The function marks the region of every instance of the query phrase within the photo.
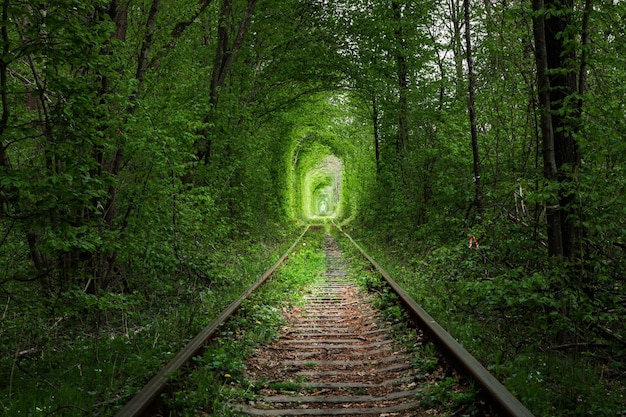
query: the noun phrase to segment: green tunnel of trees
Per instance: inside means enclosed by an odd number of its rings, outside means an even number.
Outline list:
[[[302,223],[334,219],[397,263],[403,285],[540,415],[609,415],[625,404],[626,347],[624,274],[626,242],[626,4],[620,0],[409,1],[405,0],[98,0],[2,1],[0,35],[0,242],[1,378],[7,400],[0,400],[0,409],[11,414],[20,407],[18,384],[43,384],[29,353],[42,359],[56,350],[70,350],[68,338],[100,341],[99,334],[128,331],[129,314],[139,323],[154,320],[146,311],[190,305],[203,292],[183,288],[208,288],[217,293],[238,285],[219,274],[223,265],[245,265],[244,255],[260,245],[287,241]],[[97,395],[122,398],[117,387]],[[559,377],[588,381],[566,385]]]

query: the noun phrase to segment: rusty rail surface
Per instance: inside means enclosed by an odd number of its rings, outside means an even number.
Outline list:
[[[309,224],[292,245],[271,268],[267,270],[264,274],[237,299],[230,304],[225,310],[201,331],[159,372],[117,413],[114,417],[134,417],[151,415],[150,411],[158,400],[161,393],[165,391],[169,380],[168,376],[177,371],[192,360],[202,349],[205,344],[212,339],[220,325],[234,314],[245,300],[257,289],[267,281],[284,261],[309,229]]]
[[[451,360],[463,368],[468,376],[481,386],[492,403],[499,411],[508,416],[515,417],[533,417],[532,413],[499,381],[476,359],[403,290],[379,264],[369,255],[344,231],[338,225],[334,224],[336,228],[348,238],[360,252],[377,270],[384,278],[389,286],[400,298],[405,307],[424,329],[445,352]]]

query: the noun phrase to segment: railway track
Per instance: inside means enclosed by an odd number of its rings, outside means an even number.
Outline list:
[[[388,328],[381,326],[381,317],[353,280],[349,278],[347,269],[342,260],[341,252],[332,238],[326,236],[326,255],[328,266],[324,281],[314,288],[313,293],[304,299],[304,305],[290,312],[287,326],[283,329],[282,336],[277,342],[259,349],[248,362],[249,378],[256,380],[263,379],[271,382],[254,404],[238,407],[246,414],[253,416],[296,416],[381,415],[410,416],[420,405],[415,396],[420,392],[415,383],[415,371],[411,364],[411,357],[405,348],[397,346]]]
[[[382,275],[391,292],[396,293],[410,316],[420,327],[416,334],[426,333],[450,361],[438,361],[436,366],[429,360],[431,371],[425,371],[414,347],[424,344],[421,339],[402,344],[378,310],[374,309],[370,299],[350,277],[340,249],[331,236],[327,235],[325,249],[327,268],[324,278],[300,304],[286,313],[287,323],[277,341],[257,349],[247,362],[247,379],[263,386],[254,398],[232,403],[231,408],[242,415],[257,416],[327,416],[350,415],[396,417],[436,415],[437,409],[420,400],[428,390],[424,381],[438,383],[445,379],[447,389],[456,393],[465,389],[461,378],[450,384],[450,375],[461,375],[481,386],[484,397],[480,406],[468,405],[472,410],[497,410],[497,415],[490,411],[482,415],[532,417],[531,413],[403,291],[384,270],[347,235],[352,242]],[[201,345],[211,340],[217,328],[233,314],[244,299],[267,280],[286,256],[287,252],[270,270],[200,334],[115,416],[122,417],[163,415],[163,410],[156,406],[162,393],[167,391],[167,373],[178,371],[201,350]]]

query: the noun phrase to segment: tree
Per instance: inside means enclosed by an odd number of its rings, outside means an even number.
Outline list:
[[[227,77],[244,43],[245,38],[249,30],[258,0],[248,0],[240,14],[235,13],[234,9],[233,0],[222,0],[217,25],[217,39],[211,78],[208,94],[210,109],[204,121],[208,127],[212,122],[212,116],[217,110],[220,94],[220,90],[224,85]],[[198,145],[198,159],[209,163],[211,156],[211,132],[208,128],[202,133],[203,139]]]
[[[475,103],[475,79],[473,58],[471,36],[471,20],[469,0],[463,0],[465,27],[466,57],[468,76],[468,112],[470,128],[473,162],[473,179],[475,195],[474,200],[472,204],[477,212],[478,222],[482,222],[483,210],[481,175],[481,167],[478,142],[478,137],[476,124]]]
[[[551,189],[555,191],[555,198],[547,203],[546,210],[548,229],[548,251],[551,256],[571,258],[578,252],[581,237],[580,218],[576,185],[580,159],[576,137],[580,115],[580,103],[576,96],[577,91],[576,56],[572,30],[573,0],[533,0],[538,86],[543,144],[544,175]]]

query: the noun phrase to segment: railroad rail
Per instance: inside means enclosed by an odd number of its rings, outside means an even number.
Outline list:
[[[227,308],[203,329],[158,373],[114,416],[119,417],[129,417],[152,416],[159,404],[161,395],[166,389],[169,381],[168,376],[178,371],[188,364],[203,350],[205,345],[214,337],[221,324],[227,321],[238,310],[241,305],[249,296],[269,279],[283,262],[310,228],[309,224],[302,233],[276,263],[271,267],[237,299],[230,304]]]
[[[253,416],[356,415],[409,415],[417,406],[409,358],[406,352],[393,347],[388,330],[377,327],[371,307],[355,301],[349,296],[356,291],[355,285],[345,280],[347,273],[336,261],[331,262],[326,275],[326,282],[318,287],[307,299],[307,311],[294,321],[273,350],[278,350],[281,364],[273,366],[263,372],[281,372],[281,376],[290,372],[306,381],[301,387],[318,395],[267,395],[260,398],[259,403],[235,405],[241,412]],[[533,417],[532,413],[516,398],[403,290],[379,264],[370,256],[342,229],[335,225],[372,265],[384,279],[389,288],[398,296],[406,310],[464,376],[474,381],[482,388],[488,402],[503,416],[520,417]],[[194,338],[117,413],[116,417],[152,416],[157,412],[160,395],[167,391],[168,375],[179,370],[201,352],[203,348],[214,336],[219,326],[235,313],[243,301],[268,280],[310,228],[308,226],[284,255],[257,281]],[[255,369],[260,370],[263,362],[272,363],[261,354],[251,361],[258,361]],[[350,389],[355,395],[327,394]],[[351,379],[347,374],[364,376],[364,379]],[[327,251],[327,258],[337,258],[336,254]],[[352,321],[351,327],[341,325],[345,321]]]
[[[322,281],[315,286],[311,294],[307,294],[300,305],[290,310],[281,336],[277,341],[258,348],[248,361],[248,377],[253,380],[272,381],[264,384],[253,402],[230,406],[250,416],[299,416],[374,415],[410,416],[421,407],[417,395],[424,391],[416,382],[417,371],[412,364],[413,355],[394,338],[394,333],[385,322],[377,309],[373,308],[369,298],[350,275],[340,248],[329,234],[325,236],[326,272]]]
[[[517,417],[529,417],[534,416],[521,402],[476,359],[403,290],[388,273],[345,232],[339,226],[335,225],[379,272],[393,291],[397,294],[408,311],[431,336],[452,361],[456,363],[465,370],[465,374],[480,385],[496,408],[506,416]]]

